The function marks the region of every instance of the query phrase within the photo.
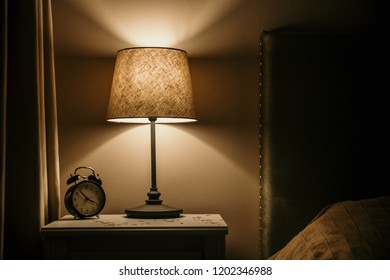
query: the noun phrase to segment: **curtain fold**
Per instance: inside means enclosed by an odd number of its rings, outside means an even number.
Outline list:
[[[43,255],[40,232],[41,227],[49,222],[58,219],[60,210],[59,187],[59,172],[57,122],[53,40],[51,5],[51,0],[19,1],[13,1],[5,0],[4,7],[2,29],[3,36],[2,49],[2,122],[1,195],[1,228],[0,258],[5,259],[40,259]]]
[[[6,69],[7,61],[7,47],[6,43],[7,33],[7,1],[2,1],[0,9],[1,15],[1,24],[0,37],[2,41],[0,46],[1,56],[1,66],[0,70],[1,80],[1,111],[0,119],[1,117],[0,154],[1,167],[0,172],[0,236],[0,259],[4,258],[3,257],[4,239],[4,215],[5,181],[5,160],[6,142],[5,144],[6,136],[6,89],[7,73]]]

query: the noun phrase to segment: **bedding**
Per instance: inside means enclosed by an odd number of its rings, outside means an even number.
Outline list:
[[[305,260],[309,259],[314,260],[379,260],[390,259],[390,196],[382,196],[380,197],[358,200],[353,201],[349,200],[336,203],[325,208],[300,232],[283,248],[268,259],[276,260],[285,260],[289,259],[300,260]]]

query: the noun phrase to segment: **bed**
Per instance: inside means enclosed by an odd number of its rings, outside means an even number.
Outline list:
[[[262,259],[390,259],[390,195],[389,188],[371,172],[370,165],[374,160],[368,152],[376,147],[367,148],[370,129],[366,124],[371,122],[365,108],[370,99],[365,97],[369,92],[374,97],[376,84],[374,72],[376,60],[375,49],[361,43],[368,35],[363,32],[320,32],[288,30],[263,31],[261,35],[260,72],[260,145],[260,255]],[[363,115],[367,122],[361,122]]]
[[[390,260],[390,197],[385,196],[375,198],[365,199],[354,201],[344,201],[333,204],[325,208],[300,232],[289,241],[287,245],[270,257],[268,259],[281,260],[305,260],[309,259],[316,260]]]

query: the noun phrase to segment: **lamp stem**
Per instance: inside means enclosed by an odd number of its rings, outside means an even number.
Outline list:
[[[151,188],[156,189],[157,189],[156,180],[156,150],[155,123],[157,119],[153,118],[155,119],[150,118],[149,120],[150,122],[150,126],[151,146],[151,176],[152,184]]]
[[[155,118],[149,118],[150,124],[151,147],[151,186],[150,190],[147,195],[149,199],[145,200],[147,204],[160,204],[163,202],[159,198],[161,194],[158,190],[156,182],[156,150],[155,123],[157,119]]]
[[[145,205],[142,205],[138,207],[129,209],[125,209],[128,218],[133,218],[175,218],[179,217],[183,210],[171,207],[164,204],[162,202],[159,198],[161,194],[158,190],[156,184],[156,150],[155,123],[158,118],[149,118],[150,124],[151,146],[151,174],[152,184],[148,193],[147,194],[148,198]]]

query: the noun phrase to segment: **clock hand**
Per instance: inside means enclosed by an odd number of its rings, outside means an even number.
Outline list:
[[[79,190],[82,195],[84,196],[85,200],[86,200],[93,203],[97,205],[97,203],[96,202],[92,200],[88,197],[80,190]]]
[[[96,205],[98,205],[96,202],[88,198],[87,201],[88,201]]]
[[[88,197],[80,190],[78,191],[84,196],[85,200],[88,200]]]

